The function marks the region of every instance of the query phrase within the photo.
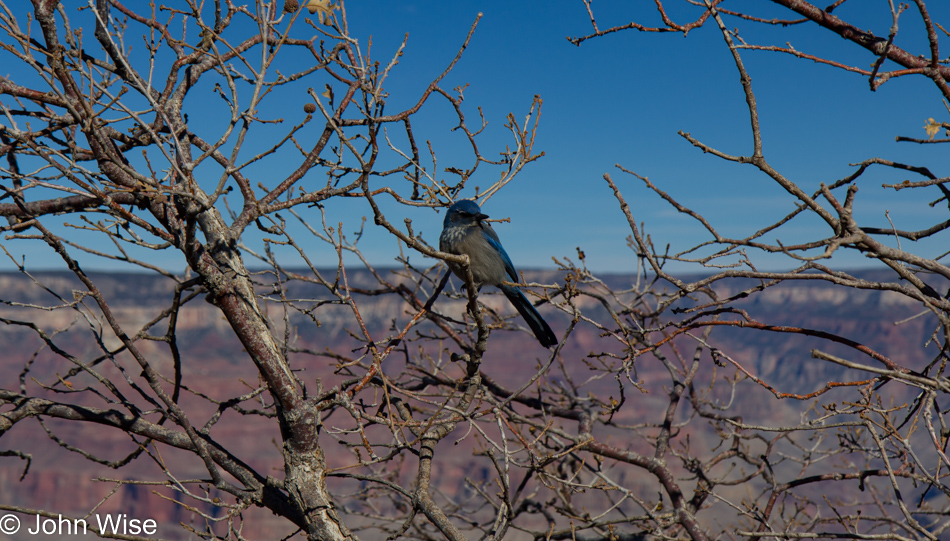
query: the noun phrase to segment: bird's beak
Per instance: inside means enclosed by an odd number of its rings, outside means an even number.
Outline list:
[[[489,218],[489,216],[485,214],[481,213],[479,213],[475,215],[475,218],[479,221]]]

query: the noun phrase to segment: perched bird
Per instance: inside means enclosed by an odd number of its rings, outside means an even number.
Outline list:
[[[446,252],[459,255],[468,255],[471,269],[475,281],[478,286],[489,284],[499,288],[519,312],[543,347],[549,347],[557,344],[557,338],[549,326],[517,286],[503,283],[507,280],[518,282],[517,273],[508,255],[490,224],[484,221],[488,216],[482,213],[476,202],[472,200],[460,200],[450,206],[444,220],[444,227],[440,237],[440,250]],[[448,263],[451,270],[458,276],[464,279],[465,272],[458,264]]]

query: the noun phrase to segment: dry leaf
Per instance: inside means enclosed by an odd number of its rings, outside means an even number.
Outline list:
[[[933,118],[929,118],[927,122],[924,127],[925,130],[931,140],[933,139],[935,135],[939,132],[941,128],[941,124],[936,122]]]
[[[333,11],[337,9],[337,6],[331,3],[330,0],[309,0],[306,6],[311,14],[317,13],[320,24],[323,24],[331,18],[333,14]]]

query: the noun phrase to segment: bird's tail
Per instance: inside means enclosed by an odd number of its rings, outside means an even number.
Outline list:
[[[557,339],[553,331],[518,287],[504,284],[502,284],[499,288],[519,312],[533,332],[543,347],[550,347],[557,344]]]

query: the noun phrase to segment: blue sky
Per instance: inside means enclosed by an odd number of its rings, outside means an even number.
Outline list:
[[[580,1],[546,2],[349,2],[347,8],[352,29],[363,35],[373,34],[373,51],[395,50],[405,31],[410,35],[404,58],[390,83],[390,92],[420,87],[449,61],[478,12],[484,13],[473,41],[445,86],[469,83],[465,98],[471,109],[480,104],[491,124],[486,139],[506,136],[500,128],[508,111],[521,118],[536,93],[545,100],[536,147],[547,155],[524,170],[517,180],[485,205],[486,213],[513,220],[496,228],[518,267],[548,267],[552,256],[574,256],[577,245],[584,249],[591,268],[610,272],[635,269],[635,258],[625,244],[629,229],[602,175],[607,171],[619,183],[637,219],[644,222],[655,243],[682,249],[709,238],[699,225],[677,213],[638,180],[615,169],[616,163],[647,177],[685,205],[706,215],[721,232],[738,236],[757,229],[793,209],[789,195],[752,167],[723,162],[694,148],[676,132],[682,130],[727,153],[751,154],[749,117],[735,67],[718,30],[712,23],[687,35],[620,32],[574,46],[564,38],[590,32],[586,11]],[[774,166],[809,192],[853,172],[848,164],[875,157],[928,166],[938,175],[945,175],[950,162],[939,147],[894,142],[895,135],[923,137],[926,118],[947,119],[948,113],[931,82],[919,77],[892,80],[872,94],[865,77],[776,53],[747,51],[742,54],[759,104],[766,156]],[[887,227],[886,210],[899,228],[914,229],[946,220],[946,207],[928,208],[937,192],[882,190],[881,184],[910,178],[904,173],[878,168],[859,181],[858,212],[863,224]],[[783,44],[867,67],[873,60],[866,52],[836,36],[811,27],[760,27],[727,18],[727,25],[740,27],[740,35],[751,43]],[[601,28],[634,20],[658,23],[652,2],[594,2]],[[845,4],[837,14],[885,36],[891,22],[884,1],[870,6]],[[786,243],[828,234],[816,220],[802,220],[775,235]],[[919,17],[909,10],[902,17],[898,44],[921,50]],[[728,7],[771,18],[783,12],[762,2],[730,2]],[[427,238],[434,239],[442,222],[439,214],[426,223]],[[943,246],[921,243],[919,254],[933,257],[943,252]],[[842,265],[874,264],[853,254]],[[774,258],[761,260],[766,267],[779,268],[787,264]],[[933,5],[935,19],[949,11],[946,6]],[[688,17],[670,9],[683,22]]]
[[[490,125],[478,141],[487,155],[511,141],[502,126],[509,111],[522,120],[536,94],[544,100],[536,150],[546,153],[482,208],[494,218],[512,218],[495,227],[518,268],[552,268],[552,257],[576,257],[576,246],[584,249],[591,269],[613,272],[634,271],[637,259],[625,243],[630,231],[602,175],[609,172],[658,247],[670,243],[675,252],[710,238],[698,224],[675,211],[633,177],[614,168],[616,163],[647,177],[685,205],[705,215],[724,234],[739,236],[764,226],[793,209],[791,197],[753,167],[726,163],[693,147],[676,132],[681,130],[726,153],[751,154],[749,119],[737,71],[714,23],[688,34],[646,34],[628,30],[592,40],[577,48],[564,38],[590,33],[588,16],[580,0],[533,2],[370,2],[351,0],[346,5],[351,32],[364,47],[372,35],[374,58],[387,63],[407,32],[408,46],[389,79],[387,113],[411,103],[454,56],[479,11],[484,14],[467,52],[442,85],[445,89],[466,84],[466,116],[474,122],[479,105]],[[920,76],[892,80],[872,94],[865,77],[775,53],[747,51],[742,54],[759,104],[766,159],[809,193],[854,171],[848,164],[875,157],[930,167],[937,176],[946,175],[950,160],[940,147],[894,142],[895,135],[925,137],[923,126],[928,117],[946,121],[950,116],[933,84]],[[884,190],[880,184],[912,178],[903,173],[878,167],[859,181],[858,222],[886,228],[886,210],[899,229],[919,229],[947,219],[946,207],[928,208],[938,192]],[[866,67],[873,61],[869,54],[835,35],[810,27],[762,27],[726,18],[748,42],[782,45],[788,41],[798,49]],[[425,108],[413,127],[418,141],[431,140],[439,156],[439,168],[470,165],[472,157],[458,141],[445,105],[437,100]],[[593,2],[601,28],[636,20],[658,24],[653,2]],[[891,22],[882,2],[846,4],[835,13],[884,36]],[[383,267],[393,263],[399,249],[391,239],[369,225],[361,246],[369,260]],[[430,243],[437,241],[443,215],[432,210],[389,207],[387,212],[403,212]],[[817,221],[805,219],[766,238],[791,243],[828,234]],[[344,220],[344,231],[356,231],[369,207],[360,202],[328,207],[332,221]],[[902,17],[898,44],[923,53],[919,20],[910,9]],[[3,244],[38,268],[53,262],[43,245]],[[783,13],[765,2],[728,2],[729,9],[745,9],[767,18]],[[902,246],[932,258],[945,250],[937,241],[913,246],[903,240]],[[486,169],[468,185],[488,186],[496,177]],[[870,265],[858,255],[842,257],[839,267]],[[931,2],[936,20],[947,20],[948,6]],[[325,247],[313,245],[318,261],[334,264]],[[762,258],[762,268],[778,269],[789,265],[781,260]],[[286,105],[298,117],[304,98]],[[678,7],[669,13],[682,22],[689,17]],[[404,216],[387,214],[389,220],[400,224]],[[414,254],[413,263],[431,265]]]

